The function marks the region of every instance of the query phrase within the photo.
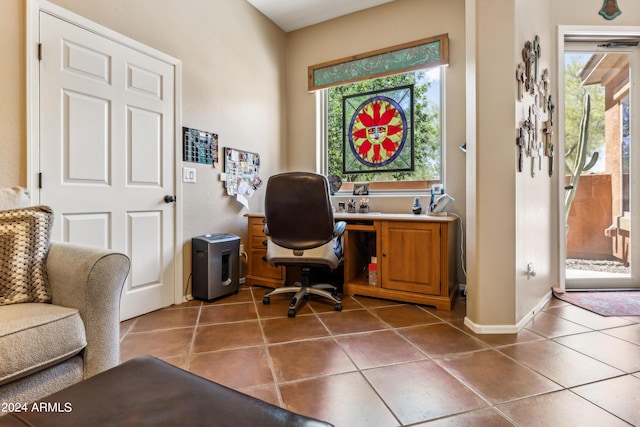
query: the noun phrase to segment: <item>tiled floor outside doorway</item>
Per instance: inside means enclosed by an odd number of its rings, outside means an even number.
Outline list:
[[[265,288],[244,286],[239,293],[211,303],[194,301],[148,314],[121,324],[121,361],[145,354],[154,355],[186,370],[291,410],[331,422],[338,427],[446,426],[617,426],[640,425],[640,317],[602,317],[553,298],[518,335],[476,335],[464,326],[465,300],[459,298],[451,312],[423,306],[356,296],[343,298],[343,312],[334,312],[332,305],[319,301],[311,301],[303,306],[295,318],[287,318],[288,299],[284,296],[273,297],[270,306],[261,304]]]

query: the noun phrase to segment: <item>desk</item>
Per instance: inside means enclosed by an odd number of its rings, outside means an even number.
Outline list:
[[[457,291],[456,280],[456,217],[435,217],[424,215],[375,213],[361,214],[335,213],[334,219],[348,222],[344,236],[344,295],[360,295],[435,306],[439,309],[451,310],[453,300]],[[248,272],[245,283],[271,287],[283,287],[287,279],[284,267],[272,267],[266,260],[266,237],[263,232],[263,214],[247,214],[248,220]],[[372,257],[377,257],[378,263],[376,285],[369,285],[367,267]]]

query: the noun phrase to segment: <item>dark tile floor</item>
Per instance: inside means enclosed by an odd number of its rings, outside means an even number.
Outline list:
[[[553,298],[518,335],[476,335],[464,326],[465,299],[458,299],[451,312],[415,305],[355,296],[343,299],[343,312],[334,312],[332,305],[313,300],[302,307],[295,318],[287,318],[287,296],[272,297],[271,305],[262,305],[263,287],[242,287],[239,293],[211,303],[194,301],[148,314],[121,324],[121,361],[145,354],[151,354],[196,374],[297,412],[329,421],[339,427],[444,426],[613,426],[640,425],[640,317],[602,317]]]

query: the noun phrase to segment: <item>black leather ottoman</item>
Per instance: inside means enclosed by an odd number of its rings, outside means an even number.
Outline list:
[[[297,426],[320,427],[333,426],[328,423],[302,416],[197,376],[153,357],[146,356],[128,361],[114,368],[55,393],[35,403],[25,405],[16,411],[0,417],[0,426],[119,426],[204,426],[237,427],[241,426],[272,427]],[[7,408],[9,402],[0,402]]]

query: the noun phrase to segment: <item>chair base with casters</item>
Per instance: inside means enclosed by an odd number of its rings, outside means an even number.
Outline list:
[[[302,267],[302,282],[296,282],[293,286],[289,286],[275,289],[266,293],[263,298],[263,304],[270,304],[270,297],[274,295],[289,293],[295,293],[289,306],[288,317],[295,317],[298,308],[304,300],[307,300],[309,295],[317,295],[329,299],[335,303],[334,307],[335,311],[342,311],[342,305],[341,300],[337,294],[337,288],[329,284],[321,284],[309,285],[310,267]]]

